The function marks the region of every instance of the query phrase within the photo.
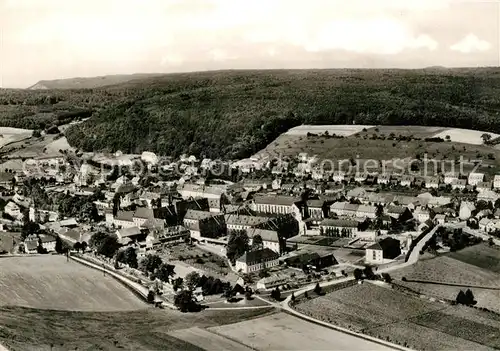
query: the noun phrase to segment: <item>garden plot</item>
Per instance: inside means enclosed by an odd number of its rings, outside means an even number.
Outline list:
[[[451,141],[454,142],[469,144],[476,145],[480,145],[484,143],[482,136],[483,134],[487,134],[491,135],[492,139],[496,138],[500,135],[492,133],[481,131],[471,130],[467,129],[452,128],[444,130],[432,136],[436,138],[438,137],[444,139],[449,136]]]

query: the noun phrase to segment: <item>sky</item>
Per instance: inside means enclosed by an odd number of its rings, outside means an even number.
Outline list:
[[[62,78],[134,73],[163,73],[220,69],[277,68],[416,68],[432,66],[500,66],[500,1],[418,0],[0,0],[0,82],[2,87],[27,87],[39,81]]]

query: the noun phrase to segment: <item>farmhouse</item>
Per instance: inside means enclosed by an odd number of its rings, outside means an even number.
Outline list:
[[[483,218],[479,221],[478,226],[479,224],[479,229],[486,232],[490,232],[494,231],[496,227],[496,223],[493,221],[487,218]]]
[[[39,240],[38,236],[36,235],[29,235],[24,241],[23,243],[25,252],[29,254],[35,254],[38,252]]]
[[[397,257],[401,254],[400,244],[399,240],[388,237],[370,246],[366,250],[366,254],[365,258],[368,263],[379,264],[384,263],[384,260],[391,260]]]
[[[240,271],[244,273],[248,273],[257,272],[263,269],[271,268],[279,264],[279,254],[267,248],[258,250],[252,251],[247,252],[237,259],[235,267],[237,271]]]
[[[43,234],[40,234],[39,237],[39,242],[42,247],[48,252],[55,252],[56,248],[56,238],[52,236]]]

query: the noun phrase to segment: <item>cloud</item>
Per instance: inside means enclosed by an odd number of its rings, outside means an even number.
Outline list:
[[[491,44],[487,41],[479,39],[475,34],[469,34],[459,42],[455,44],[450,47],[451,50],[456,51],[467,54],[467,53],[480,52],[488,51],[491,47]]]

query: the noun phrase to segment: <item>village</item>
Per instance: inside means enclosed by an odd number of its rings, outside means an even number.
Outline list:
[[[9,170],[1,174],[3,207],[0,254],[36,254],[69,252],[83,260],[112,270],[143,285],[158,304],[174,304],[178,291],[189,290],[199,303],[208,295],[223,294],[224,300],[212,299],[214,303],[232,301],[234,294],[290,292],[312,283],[335,280],[359,274],[363,269],[386,270],[404,263],[420,239],[434,229],[459,233],[460,239],[441,240],[425,249],[440,252],[456,251],[481,241],[499,245],[500,233],[500,174],[488,179],[481,173],[457,174],[446,173],[423,177],[386,173],[355,173],[319,170],[316,158],[302,155],[277,167],[273,162],[255,159],[223,163],[186,155],[177,160],[164,160],[149,151],[139,155],[117,154],[71,154],[49,159],[28,159],[22,173]]]

